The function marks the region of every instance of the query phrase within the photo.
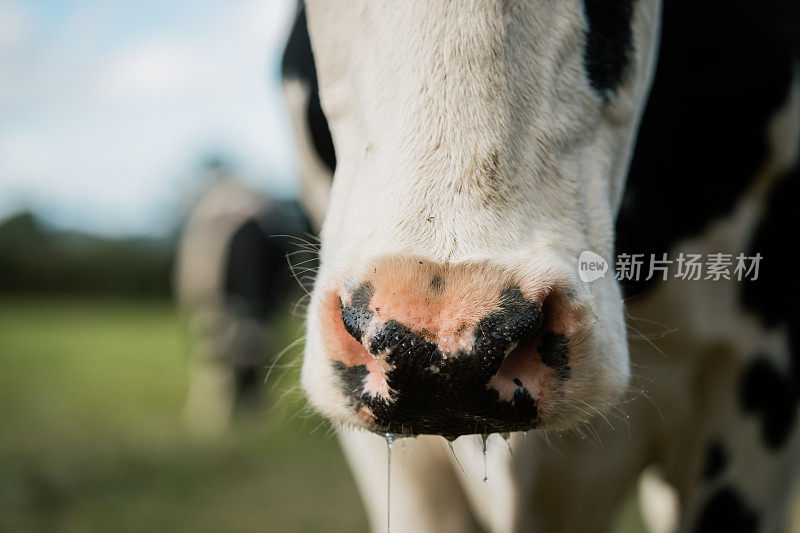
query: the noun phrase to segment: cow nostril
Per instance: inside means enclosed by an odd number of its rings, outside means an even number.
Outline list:
[[[501,295],[500,306],[499,310],[484,317],[475,329],[475,350],[486,352],[494,356],[506,354],[510,349],[535,335],[541,327],[543,320],[543,312],[542,305],[538,302],[525,299],[518,287],[508,287]]]
[[[359,342],[361,342],[364,334],[364,325],[371,317],[362,310],[356,309],[350,306],[344,306],[340,299],[340,307],[343,325],[348,334],[350,334],[353,338]]]
[[[369,309],[369,303],[374,293],[374,289],[371,283],[364,282],[354,291],[349,304],[345,306],[339,297],[339,304],[343,323],[346,331],[356,340],[360,343],[362,343],[367,326],[373,316],[373,312]]]

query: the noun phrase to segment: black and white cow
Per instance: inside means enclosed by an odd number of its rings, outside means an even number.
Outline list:
[[[296,247],[286,236],[301,236],[310,226],[296,202],[273,199],[247,186],[221,170],[217,170],[215,180],[203,192],[189,213],[180,239],[174,275],[175,294],[190,332],[192,345],[191,369],[186,410],[188,421],[194,429],[203,432],[215,432],[225,428],[238,409],[255,406],[260,398],[266,373],[277,351],[274,328],[270,320],[291,308],[290,300],[297,296],[297,284],[290,273],[287,257]]]
[[[641,477],[648,522],[656,531],[774,531],[786,529],[800,442],[797,409],[800,398],[799,281],[793,268],[800,147],[800,10],[796,1],[735,2],[674,0],[444,1],[439,0],[312,2],[299,11],[284,58],[284,85],[296,125],[310,208],[322,223],[320,266],[309,313],[303,384],[314,407],[341,426],[340,439],[359,485],[375,531],[387,526],[385,435],[414,436],[392,459],[391,523],[393,531],[606,531],[621,499]],[[592,250],[613,265],[616,254],[677,258],[684,254],[759,254],[763,259],[757,279],[680,279],[670,274],[625,282],[624,294],[612,275],[585,283],[578,274],[578,256]],[[493,435],[482,458],[481,435],[512,432],[509,448]]]

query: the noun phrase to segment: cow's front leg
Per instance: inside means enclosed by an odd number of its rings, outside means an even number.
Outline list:
[[[371,530],[376,532],[387,531],[387,517],[391,522],[391,533],[424,533],[428,532],[445,533],[468,533],[472,531],[479,531],[449,458],[450,452],[443,438],[430,436],[396,439],[393,444],[391,458],[391,491],[388,492],[387,443],[383,437],[361,430],[344,430],[339,433],[340,442],[353,472],[369,517]],[[387,501],[391,505],[387,513]]]

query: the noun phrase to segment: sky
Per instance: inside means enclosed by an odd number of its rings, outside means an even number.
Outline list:
[[[171,231],[176,210],[197,185],[197,168],[208,155],[221,155],[231,161],[244,181],[283,197],[296,192],[296,165],[291,127],[279,85],[280,57],[295,9],[294,0],[162,0],[154,3],[137,0],[0,0],[0,219],[27,208],[54,226],[113,235],[142,234],[159,235]]]

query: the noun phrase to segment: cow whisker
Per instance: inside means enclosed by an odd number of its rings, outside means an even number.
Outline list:
[[[293,348],[305,341],[306,337],[307,336],[303,335],[290,343],[274,357],[272,362],[264,379],[264,383],[265,385],[269,383],[269,379],[273,370],[280,359]]]
[[[582,404],[596,412],[609,426],[612,430],[615,430],[614,426],[613,426],[609,420],[602,412],[591,405],[585,401],[581,399],[580,401]]]

